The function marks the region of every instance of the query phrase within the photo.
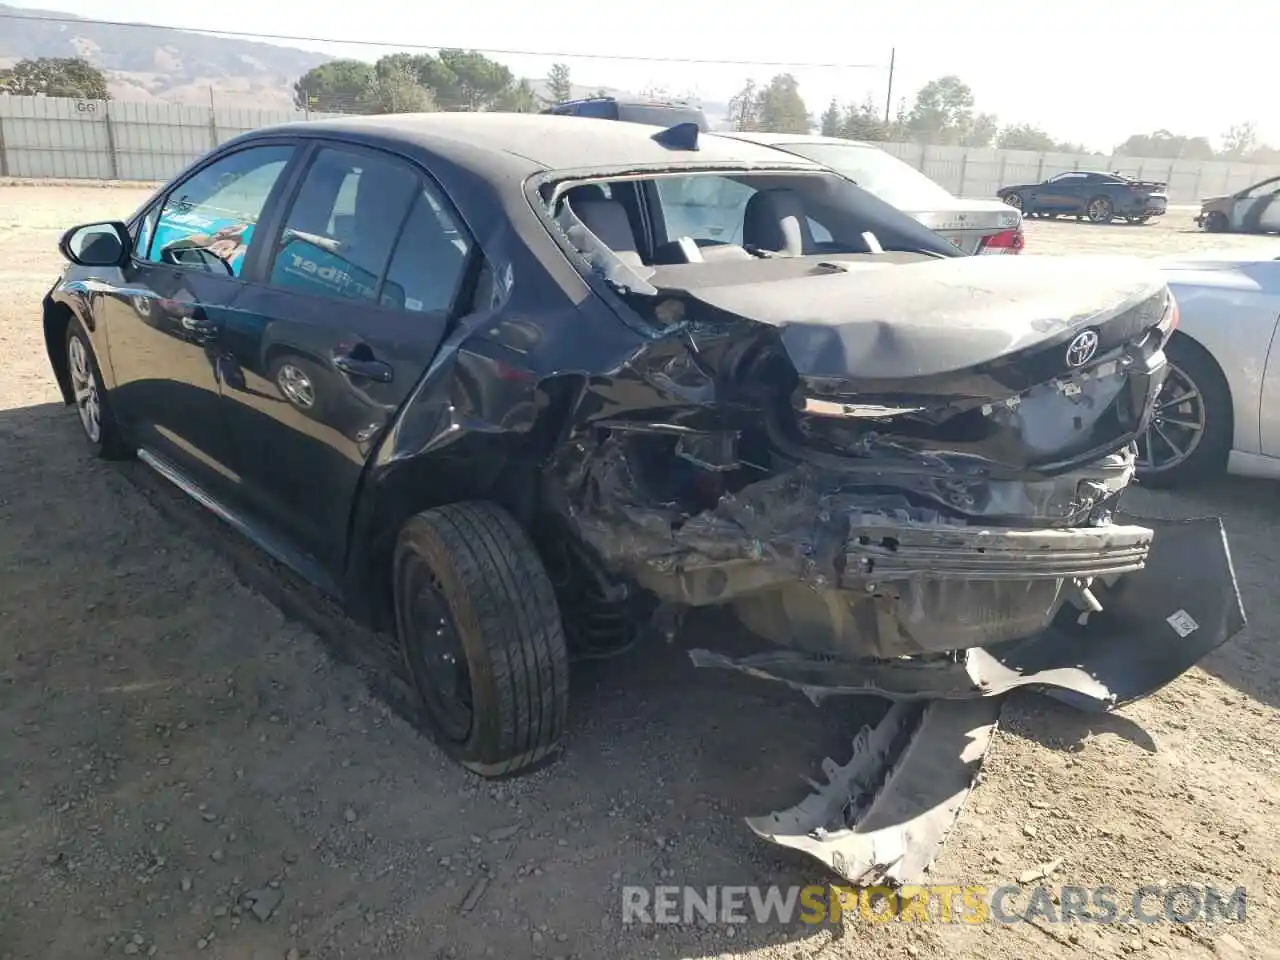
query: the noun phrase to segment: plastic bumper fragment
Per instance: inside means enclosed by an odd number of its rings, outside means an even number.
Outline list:
[[[814,792],[793,808],[746,820],[750,828],[766,841],[813,856],[850,883],[867,886],[917,884],[942,848],[970,790],[995,733],[1001,703],[982,699],[965,702],[939,701],[926,706],[895,704],[874,728],[863,728],[854,741],[852,759],[843,765],[824,760],[825,784],[813,783]]]

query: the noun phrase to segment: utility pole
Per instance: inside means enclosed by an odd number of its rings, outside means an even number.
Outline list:
[[[888,70],[888,88],[886,98],[886,102],[884,122],[888,125],[891,118],[891,112],[896,54],[896,48],[891,48],[891,55]]]

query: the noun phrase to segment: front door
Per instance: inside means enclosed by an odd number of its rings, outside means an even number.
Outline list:
[[[136,235],[132,260],[123,272],[124,287],[109,305],[106,328],[115,389],[112,394],[116,412],[140,446],[163,454],[191,473],[235,485],[234,456],[222,418],[216,362],[222,331],[245,287],[240,275],[257,219],[290,160],[294,147],[274,145],[244,149],[216,160],[177,185],[144,216]]]
[[[473,245],[442,195],[415,166],[396,156],[346,145],[321,146],[311,159],[277,233],[254,266],[262,275],[241,299],[222,340],[223,404],[247,493],[296,543],[331,570],[338,570],[345,554],[349,510],[365,464],[388,423],[426,369],[445,334]]]

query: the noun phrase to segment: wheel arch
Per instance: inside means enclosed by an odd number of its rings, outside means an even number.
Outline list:
[[[74,401],[65,346],[68,326],[77,313],[65,302],[47,296],[43,303],[43,331],[47,354],[58,386],[64,402],[69,405]]]
[[[1220,379],[1228,405],[1228,414],[1226,421],[1230,426],[1231,433],[1228,439],[1228,449],[1235,449],[1235,441],[1240,425],[1237,421],[1236,400],[1232,390],[1231,382],[1221,364],[1212,351],[1194,335],[1181,329],[1176,329],[1170,338],[1170,343],[1176,341],[1189,347],[1198,353],[1217,374]]]

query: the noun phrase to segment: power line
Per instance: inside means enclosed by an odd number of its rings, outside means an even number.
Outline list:
[[[199,33],[246,39],[342,44],[357,46],[421,50],[464,49],[486,54],[517,56],[535,56],[571,59],[587,59],[696,64],[774,67],[793,67],[811,69],[887,69],[884,63],[826,63],[652,56],[470,47],[453,47],[448,44],[427,45],[392,41],[357,40],[204,28],[192,28],[66,16],[37,16],[28,14],[0,13],[0,19],[69,24],[93,25]]]

